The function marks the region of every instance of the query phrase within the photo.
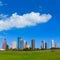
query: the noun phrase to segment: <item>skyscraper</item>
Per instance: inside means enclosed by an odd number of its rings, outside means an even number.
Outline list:
[[[20,49],[24,49],[24,40],[20,40]]]
[[[55,44],[53,39],[51,42],[51,48],[55,48]]]
[[[27,44],[26,40],[24,40],[24,48],[26,48]]]
[[[18,49],[20,49],[20,43],[21,37],[18,37],[18,43],[17,41]]]
[[[47,49],[47,42],[45,42],[45,49]]]
[[[45,49],[45,44],[43,40],[41,43],[41,49]]]
[[[55,48],[59,48],[58,44],[56,42],[55,47]]]
[[[31,46],[32,44],[31,48],[34,49],[35,49],[35,40],[33,38],[31,41]]]
[[[18,37],[18,44],[17,42],[18,46],[18,49],[22,49],[26,48],[27,43],[26,40],[22,40],[21,37]]]
[[[12,49],[16,49],[17,47],[16,41],[13,41],[12,44]]]
[[[7,48],[7,42],[5,38],[3,41],[2,48],[6,50]]]

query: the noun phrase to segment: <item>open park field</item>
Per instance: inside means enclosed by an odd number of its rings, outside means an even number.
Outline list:
[[[52,52],[53,51],[0,51],[0,60],[60,60],[60,51],[56,51]]]

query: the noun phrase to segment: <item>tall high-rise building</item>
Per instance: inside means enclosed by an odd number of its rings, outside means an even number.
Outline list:
[[[58,44],[56,42],[55,47],[55,48],[59,48]]]
[[[12,44],[12,49],[16,49],[17,47],[17,45],[16,41],[13,41]]]
[[[5,38],[3,41],[2,48],[6,50],[7,48],[7,42]]]
[[[24,40],[24,48],[26,48],[27,44],[26,40]]]
[[[20,49],[20,40],[22,40],[21,37],[18,37],[18,43],[17,41],[18,49]]]
[[[43,40],[41,43],[41,49],[45,49],[45,44]]]
[[[45,49],[47,49],[47,42],[45,42]]]
[[[20,40],[20,49],[24,49],[24,40]]]
[[[32,44],[31,48],[34,49],[35,49],[35,40],[33,38],[31,41],[31,46]]]
[[[51,48],[55,48],[55,44],[53,39],[51,42]]]
[[[18,44],[17,42],[18,46],[18,49],[22,49],[26,48],[27,43],[26,40],[22,40],[21,37],[18,37]]]

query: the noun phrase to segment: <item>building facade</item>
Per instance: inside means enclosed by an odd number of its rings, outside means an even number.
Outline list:
[[[47,42],[45,42],[45,49],[49,48],[48,47]]]
[[[27,42],[28,41],[24,40],[24,48],[28,47],[27,46]]]
[[[35,49],[35,40],[33,38],[31,41],[31,48],[34,49]]]
[[[6,51],[7,47],[7,43],[6,39],[4,39],[2,45],[2,49],[5,49]]]
[[[55,48],[55,44],[53,39],[51,42],[51,48]]]
[[[41,43],[41,49],[45,49],[45,44],[43,40]]]
[[[12,49],[16,49],[17,47],[17,45],[16,41],[13,41],[12,44]]]

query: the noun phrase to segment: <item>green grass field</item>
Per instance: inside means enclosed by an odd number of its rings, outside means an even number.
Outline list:
[[[53,52],[49,51],[41,51],[37,52],[39,51],[33,52],[30,51],[29,53],[28,51],[26,52],[21,52],[15,51],[17,52],[13,51],[5,51],[1,52],[0,50],[0,60],[60,60],[60,51]]]

